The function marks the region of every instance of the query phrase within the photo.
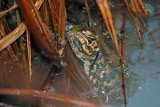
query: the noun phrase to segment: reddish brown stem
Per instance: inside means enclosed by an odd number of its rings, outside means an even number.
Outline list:
[[[88,16],[90,22],[92,20],[91,15],[88,4],[88,0],[84,0],[84,2]]]
[[[52,21],[55,33],[58,34],[58,13],[59,15],[58,11],[59,9],[58,5],[55,4],[59,4],[57,2],[59,1],[55,0],[48,0],[49,6],[51,11]]]
[[[52,38],[51,34],[49,30],[49,28],[46,24],[45,22],[44,24],[44,21],[41,16],[39,12],[35,7],[31,0],[28,0],[30,5],[31,5],[32,8],[34,12],[38,23],[37,23],[40,27],[43,33],[42,32],[43,35],[48,41],[53,50],[56,50],[54,51],[58,52],[58,50],[55,45],[54,40]]]
[[[130,14],[132,19],[133,19],[135,27],[136,27],[136,32],[137,30],[138,37],[140,40],[141,41],[142,41],[143,31],[141,27],[141,24],[138,18],[134,16],[131,10],[130,9],[129,4],[127,0],[123,0],[125,5],[128,10]]]
[[[125,30],[126,20],[126,13],[124,9],[124,14],[122,26],[121,33],[122,37],[121,38],[121,55],[123,59],[124,57],[124,35],[125,31],[124,28]],[[125,107],[127,106],[126,98],[126,94],[125,83],[125,78],[123,68],[122,71],[122,87],[124,98],[124,103]]]
[[[43,39],[44,35],[40,30],[35,20],[34,19],[33,14],[32,16],[31,10],[29,5],[28,0],[17,0],[17,3],[22,14],[27,24],[28,29],[31,31],[32,35],[32,36],[36,41],[39,49],[42,50],[43,53],[45,53],[45,55],[51,59],[53,59],[59,62],[60,62],[60,59],[56,56],[58,56],[58,53],[57,53],[50,47],[49,46],[45,40]]]
[[[70,104],[74,104],[83,106],[88,107],[96,107],[98,106],[92,103],[88,102],[87,102],[83,100],[78,99],[71,97],[59,94],[46,92],[41,91],[37,90],[27,89],[0,89],[0,94],[3,95],[1,94],[6,95],[21,95],[23,96],[27,95],[31,95],[35,97],[46,99],[54,101],[60,101],[61,103]]]
[[[145,6],[144,5],[143,1],[141,0],[137,0],[139,5],[141,6],[142,10],[144,13],[144,14],[149,15],[149,14]]]

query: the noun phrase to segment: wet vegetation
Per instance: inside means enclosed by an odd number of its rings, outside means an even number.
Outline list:
[[[88,37],[85,35],[89,43],[83,47],[83,41],[80,41],[81,45],[78,44],[82,50],[80,51],[90,55],[88,58],[91,58],[90,51],[85,47],[90,46],[92,50],[98,51],[89,69],[92,70],[98,61],[99,54],[102,54],[108,58],[112,63],[111,67],[114,68],[120,77],[120,81],[121,91],[123,95],[123,101],[120,103],[127,107],[127,88],[126,83],[135,79],[132,75],[136,76],[136,78],[140,78],[135,73],[127,72],[128,66],[128,61],[125,57],[125,46],[127,36],[131,35],[133,39],[138,38],[136,44],[132,44],[139,46],[142,50],[144,47],[144,34],[148,31],[147,21],[156,17],[160,14],[158,10],[151,13],[146,4],[152,4],[152,1],[143,0],[0,0],[0,78],[0,105],[10,104],[15,106],[46,107],[50,106],[57,107],[71,107],[71,106],[97,107],[104,106],[103,99],[99,94],[95,93],[92,83],[92,81],[85,70],[84,59],[79,57],[71,45],[71,38],[67,35],[69,31],[76,33],[81,31],[88,30],[92,32],[93,37]],[[126,24],[128,20],[134,27],[137,37],[131,34],[127,35],[126,32],[127,29]],[[151,32],[152,38],[155,39],[153,32]],[[71,23],[72,28],[67,29]],[[160,42],[155,41],[158,46]],[[93,42],[98,44],[90,45]],[[124,81],[128,78],[127,82]]]

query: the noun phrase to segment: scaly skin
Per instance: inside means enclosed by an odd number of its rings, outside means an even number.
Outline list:
[[[70,29],[67,33],[67,37],[71,47],[74,52],[78,58],[80,58],[84,63],[84,68],[93,84],[93,89],[101,96],[105,99],[106,99],[106,102],[113,103],[118,103],[123,101],[123,94],[121,86],[121,78],[119,72],[114,69],[113,68],[111,62],[106,55],[105,57],[100,50],[101,49],[97,46],[96,39],[94,39],[94,35],[90,31],[86,30],[74,32],[71,30]],[[91,67],[97,55],[98,52],[99,54],[95,63],[93,67]],[[89,44],[89,40],[91,37],[92,39]],[[71,25],[70,28],[72,28]]]

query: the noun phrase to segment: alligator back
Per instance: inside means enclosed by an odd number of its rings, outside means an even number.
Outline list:
[[[108,57],[102,54],[100,47],[98,47],[96,39],[91,31],[87,30],[78,31],[74,31],[70,29],[67,33],[67,37],[70,45],[76,56],[84,62],[84,68],[89,77],[93,84],[93,88],[100,96],[106,100],[106,102],[113,103],[119,103],[123,101],[123,94],[121,86],[121,79],[120,72],[116,71],[112,65],[113,65]],[[70,28],[72,28],[71,26]]]

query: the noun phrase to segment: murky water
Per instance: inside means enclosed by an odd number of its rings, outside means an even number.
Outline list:
[[[160,86],[159,82],[160,80],[160,35],[159,37],[160,31],[160,25],[159,27],[160,20],[160,16],[153,18],[147,20],[147,24],[148,28],[145,31],[143,46],[144,47],[140,47],[140,46],[136,33],[133,29],[134,27],[132,21],[127,21],[126,29],[125,52],[125,59],[128,64],[129,68],[128,72],[132,72],[131,78],[127,79],[126,77],[126,87],[130,89],[127,93],[127,107],[160,107],[160,92],[159,94]],[[96,98],[92,98],[85,95],[85,90],[80,89],[78,85],[73,81],[67,73],[62,72],[54,73],[49,73],[53,70],[52,68],[52,64],[43,60],[39,53],[33,53],[33,71],[32,82],[29,87],[29,83],[24,80],[26,80],[19,73],[13,62],[9,58],[9,56],[6,56],[6,51],[0,55],[0,68],[2,68],[0,71],[0,86],[4,88],[28,88],[41,89],[45,80],[48,76],[51,79],[46,82],[48,82],[43,89],[49,92],[54,93],[58,93],[63,94],[77,98],[84,99],[87,101],[97,104],[101,103]],[[76,107],[80,107],[77,105],[67,105],[64,103],[53,101],[41,99],[34,98],[30,96],[26,97],[27,96],[17,97],[1,96],[0,101],[10,104],[24,107],[33,106],[48,106],[57,107],[55,106],[62,107],[69,107],[71,106]],[[155,12],[160,9],[160,5],[145,3],[151,13]],[[110,105],[106,104],[106,107],[123,107],[123,104],[117,105]],[[93,90],[89,91],[93,96]],[[157,0],[156,3],[160,3]],[[0,106],[4,104],[0,103]]]
[[[137,41],[137,39],[133,39],[134,37],[132,36],[136,36],[134,32],[129,30],[128,30],[127,34],[133,34],[130,36],[128,36],[126,42],[130,42],[128,43],[126,43],[126,60],[128,60],[129,64],[130,71],[136,73],[138,76],[139,74],[139,81],[134,81],[130,82],[133,84],[128,84],[129,86],[135,90],[137,90],[133,95],[128,98],[128,106],[126,107],[158,107],[160,106],[160,102],[159,101],[160,95],[159,91],[160,87],[159,83],[160,77],[160,51],[159,47],[160,41],[159,43],[160,37],[157,35],[159,35],[159,31],[160,29],[158,24],[159,22],[160,17],[155,17],[155,18],[148,20],[147,21],[148,28],[147,29],[145,32],[144,43],[143,47],[141,49],[138,45],[140,44]],[[153,7],[150,5],[146,5],[151,8],[150,9],[150,10],[155,11]],[[128,21],[128,26],[132,26],[129,23]],[[139,86],[136,86],[136,84],[139,84]]]

